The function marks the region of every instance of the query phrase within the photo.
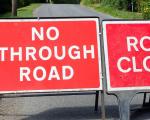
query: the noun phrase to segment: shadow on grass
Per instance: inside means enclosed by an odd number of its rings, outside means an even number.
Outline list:
[[[18,9],[17,11],[21,11],[22,12],[27,11],[27,8],[20,8],[22,9]]]

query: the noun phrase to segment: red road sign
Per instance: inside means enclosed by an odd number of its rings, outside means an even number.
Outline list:
[[[130,90],[143,90],[150,89],[150,21],[104,21],[103,24],[103,32],[104,38],[105,54],[106,58],[105,62],[106,64],[107,78],[107,83],[108,91]]]
[[[0,93],[25,92],[38,92],[61,91],[84,90],[101,90],[102,88],[100,73],[100,58],[99,27],[99,23],[98,18],[64,18],[60,19],[2,19],[0,21]]]

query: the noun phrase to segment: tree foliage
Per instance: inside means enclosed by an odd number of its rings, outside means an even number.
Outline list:
[[[11,11],[11,6],[12,8],[11,4],[11,0],[0,0],[0,14],[8,11]],[[17,5],[18,9],[20,7],[26,6],[32,3],[44,3],[48,0],[17,0]],[[71,4],[80,4],[80,1],[82,0],[50,0],[54,3],[59,4],[66,4],[64,3]]]
[[[82,3],[85,4],[96,4],[94,3],[98,4],[99,4],[99,3],[103,5],[108,6],[114,7],[121,10],[136,11],[142,12],[141,11],[143,7],[143,5],[148,4],[146,3],[150,2],[150,0],[82,0]]]
[[[116,10],[116,8],[120,10],[130,11],[134,12],[138,12],[142,13],[144,19],[150,19],[150,0],[82,0],[82,4],[88,5],[93,4],[100,4],[105,6],[109,6],[115,8]]]
[[[5,13],[3,12],[7,11],[11,10],[11,0],[0,0],[0,13]]]
[[[80,4],[80,1],[82,0],[51,0],[54,2],[52,3],[61,4]]]
[[[131,1],[133,0],[101,0],[101,4],[106,5],[117,8],[118,9],[128,10],[131,9]]]
[[[0,13],[5,13],[3,12],[11,11],[11,0],[0,0]],[[16,7],[21,7],[29,5],[31,3],[39,3],[46,2],[46,0],[17,0],[17,4],[18,6]]]

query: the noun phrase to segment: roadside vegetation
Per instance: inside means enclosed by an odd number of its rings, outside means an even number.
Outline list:
[[[59,3],[64,4],[80,4],[80,1],[82,0],[0,0],[0,17],[16,17],[14,16],[21,17],[32,17],[33,10],[37,8],[38,6],[39,8],[40,3],[50,3],[61,4]]]
[[[33,3],[43,3],[47,1],[45,0],[0,0],[0,14],[6,13],[7,12],[11,12],[12,6],[12,1],[16,1],[17,3],[17,8],[19,8],[27,6]]]
[[[150,19],[150,0],[82,0],[81,4],[82,4],[91,8],[95,9],[97,11],[109,14],[112,16],[120,18],[131,19]]]
[[[38,3],[33,3],[35,4],[31,4],[27,6],[23,7],[17,9],[17,16],[15,17],[32,17],[33,15],[33,10],[34,10],[42,4]],[[7,13],[0,14],[0,17],[3,18],[8,18],[12,17],[11,14],[11,12],[5,12]]]
[[[47,3],[64,4],[81,4],[96,10],[97,11],[109,14],[112,16],[119,18],[132,19],[150,19],[150,0],[0,0],[0,17],[11,17],[12,15],[14,16],[13,17],[17,15],[17,17],[32,17],[33,10],[39,7],[40,3]],[[16,12],[13,14],[13,10]],[[14,7],[13,4],[13,3],[15,3]],[[18,14],[15,15],[15,13],[16,13]],[[16,9],[12,9],[14,10],[11,9],[14,8]]]
[[[12,2],[16,1],[16,3],[17,3],[15,7],[18,9],[16,9],[17,13],[17,17],[32,17],[33,10],[40,6],[40,3],[43,3],[47,1],[45,0],[0,0],[0,9],[1,7],[0,12],[0,17],[11,18],[9,17],[14,17],[16,16],[12,16],[12,11],[11,13],[12,9]]]

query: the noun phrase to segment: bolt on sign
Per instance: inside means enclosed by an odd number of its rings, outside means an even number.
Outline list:
[[[0,22],[0,93],[26,92],[38,92],[61,91],[84,90],[101,90],[102,88],[100,73],[101,72],[100,65],[100,58],[99,27],[99,22],[98,18],[62,18],[60,19],[1,19]]]
[[[107,79],[107,85],[108,91],[132,90],[143,90],[150,89],[150,21],[103,21],[103,30],[104,44],[106,60],[105,61],[106,65]]]

